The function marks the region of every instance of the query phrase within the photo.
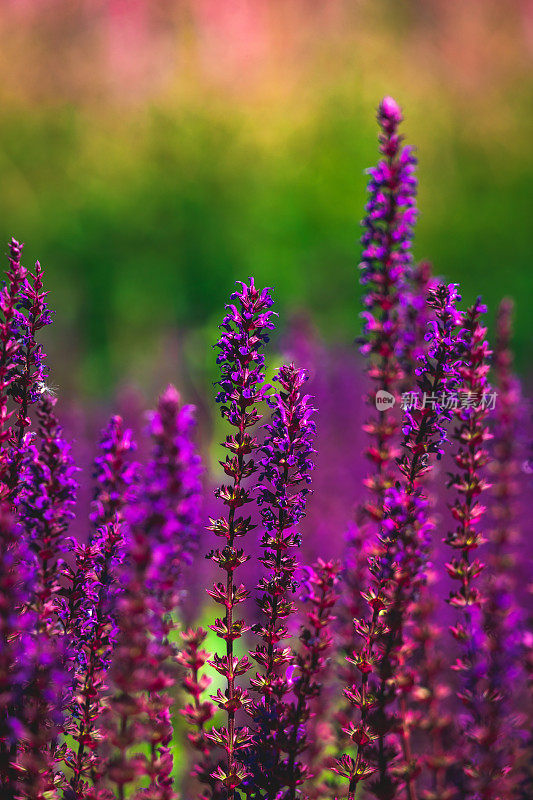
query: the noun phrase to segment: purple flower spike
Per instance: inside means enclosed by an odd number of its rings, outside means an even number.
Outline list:
[[[98,745],[100,733],[98,729],[104,709],[103,699],[106,687],[106,677],[117,635],[114,613],[119,592],[118,581],[123,552],[123,508],[133,501],[132,484],[136,475],[137,465],[128,460],[128,456],[136,447],[129,430],[124,430],[121,417],[113,416],[104,431],[100,445],[101,453],[95,460],[97,487],[91,520],[100,527],[92,534],[89,545],[75,545],[75,566],[66,566],[63,573],[67,585],[61,616],[66,634],[75,642],[78,655],[74,678],[74,684],[67,721],[68,730],[75,743],[75,748],[66,748],[64,762],[72,772],[70,787],[76,795],[87,789],[89,776],[98,781],[99,763]]]
[[[7,280],[0,292],[0,308],[2,315],[0,322],[0,499],[7,498],[11,500],[13,492],[13,475],[11,469],[10,447],[15,443],[15,433],[9,422],[14,412],[8,410],[8,401],[15,390],[14,384],[17,378],[16,364],[18,363],[22,344],[19,329],[20,314],[18,307],[27,272],[21,263],[22,245],[12,238],[9,249],[9,268],[7,274]]]
[[[17,298],[17,310],[14,332],[20,343],[13,358],[13,379],[10,386],[10,394],[16,406],[16,419],[11,439],[11,460],[9,478],[10,494],[13,499],[17,492],[18,477],[27,444],[29,440],[26,434],[31,424],[30,409],[38,403],[43,394],[47,392],[46,381],[49,373],[45,363],[46,355],[36,338],[39,330],[52,323],[52,316],[47,304],[47,292],[43,290],[43,271],[39,262],[35,262],[35,273],[26,273]],[[20,248],[11,243],[12,263],[20,259]]]
[[[250,654],[261,670],[250,683],[262,698],[254,703],[250,712],[257,724],[256,742],[251,758],[246,754],[254,784],[274,793],[274,782],[278,782],[277,790],[281,791],[287,778],[287,760],[283,752],[284,731],[287,723],[288,706],[284,698],[291,689],[291,682],[286,679],[286,671],[293,657],[290,647],[282,645],[290,636],[286,623],[297,610],[292,598],[296,585],[294,578],[297,562],[293,551],[300,545],[300,535],[295,527],[304,515],[313,454],[312,441],[315,435],[314,410],[309,397],[301,392],[307,380],[307,374],[292,364],[282,366],[276,379],[281,389],[268,401],[273,410],[271,422],[265,426],[266,438],[261,450],[265,454],[261,462],[262,470],[258,501],[265,532],[261,544],[265,551],[261,562],[269,572],[260,582],[258,604],[264,621],[253,629],[264,642]],[[268,768],[261,771],[261,764]]]
[[[370,288],[363,301],[367,310],[362,315],[366,322],[366,334],[362,352],[372,358],[369,374],[377,383],[377,387],[389,391],[394,391],[401,372],[398,362],[401,349],[397,315],[401,291],[405,286],[406,277],[412,263],[411,247],[416,216],[416,197],[415,158],[410,147],[402,147],[402,137],[397,133],[402,117],[399,107],[392,98],[385,98],[378,110],[378,122],[381,128],[379,149],[385,158],[369,171],[370,179],[368,187],[369,197],[363,222],[364,232],[362,238],[361,284]]]
[[[251,492],[243,484],[259,469],[252,456],[259,448],[256,437],[247,431],[262,418],[257,406],[266,399],[263,348],[273,327],[271,307],[274,303],[268,289],[258,291],[250,277],[250,284],[241,283],[241,290],[231,295],[238,305],[229,305],[221,326],[222,334],[216,346],[221,350],[217,358],[221,370],[220,391],[216,399],[222,403],[221,413],[236,433],[227,436],[223,445],[230,453],[221,464],[230,481],[216,490],[215,494],[228,509],[227,516],[211,520],[210,530],[225,540],[225,547],[211,552],[210,557],[226,575],[226,584],[217,583],[208,594],[226,609],[224,619],[216,619],[212,629],[225,643],[225,655],[214,657],[214,666],[226,679],[228,689],[212,698],[217,706],[227,715],[227,727],[214,728],[208,739],[226,752],[227,762],[225,767],[219,766],[211,776],[223,785],[228,800],[234,800],[236,790],[248,775],[242,760],[243,751],[249,748],[252,742],[248,729],[236,726],[235,718],[237,710],[250,708],[251,701],[247,693],[236,682],[236,677],[245,674],[251,665],[246,657],[239,659],[234,653],[234,644],[248,628],[243,619],[234,619],[234,608],[245,600],[249,593],[243,586],[235,584],[235,570],[248,560],[242,549],[235,547],[235,540],[244,536],[254,527],[250,519],[239,515],[239,509],[251,501]]]
[[[115,605],[118,633],[110,673],[114,693],[109,702],[109,713],[104,716],[107,742],[111,753],[104,773],[105,779],[119,787],[137,787],[142,776],[148,777],[150,797],[154,800],[171,800],[176,796],[172,786],[172,728],[170,714],[172,699],[167,690],[176,682],[168,667],[175,652],[168,638],[174,626],[172,615],[180,601],[180,579],[183,565],[196,544],[200,494],[200,462],[190,438],[194,422],[193,407],[181,405],[179,393],[170,385],[160,398],[157,409],[151,416],[150,429],[153,442],[153,455],[143,477],[136,502],[127,517],[129,540],[127,544],[127,561],[122,578],[124,588]],[[144,740],[151,743],[148,755],[142,754],[139,749]]]
[[[439,284],[429,289],[427,303],[434,311],[436,319],[428,324],[426,339],[428,346],[427,352],[421,356],[417,370],[418,387],[422,395],[421,403],[415,402],[413,408],[406,408],[402,430],[404,435],[403,443],[404,453],[398,462],[401,471],[406,478],[408,487],[412,488],[415,480],[423,475],[429,468],[429,454],[436,454],[439,458],[443,453],[447,435],[446,425],[451,420],[458,401],[458,392],[464,367],[462,359],[465,349],[463,331],[458,329],[462,322],[462,316],[455,305],[461,299],[455,284]]]
[[[369,405],[375,409],[377,398],[399,395],[404,374],[402,363],[407,357],[403,339],[401,298],[406,292],[412,264],[411,248],[416,217],[416,185],[415,170],[416,160],[410,147],[402,147],[402,139],[397,130],[403,116],[398,105],[391,97],[386,97],[379,106],[377,119],[380,126],[380,151],[384,157],[377,166],[370,169],[369,198],[362,224],[364,228],[362,239],[361,282],[367,289],[363,301],[366,310],[361,315],[364,321],[361,351],[368,359],[367,372],[374,386],[368,397]],[[394,459],[398,455],[397,442],[398,424],[391,406],[379,408],[363,427],[372,440],[365,452],[374,469],[365,482],[374,497],[365,504],[366,517],[379,521],[385,492],[395,479]]]
[[[479,790],[485,779],[487,762],[482,763],[483,758],[485,727],[485,715],[481,677],[485,669],[481,653],[485,639],[481,623],[482,594],[476,586],[477,579],[485,565],[477,559],[471,560],[471,556],[485,540],[478,528],[486,509],[479,501],[480,495],[489,485],[483,475],[483,468],[489,459],[485,443],[493,437],[489,434],[487,400],[489,389],[487,380],[490,352],[485,338],[487,329],[482,326],[481,319],[487,308],[478,300],[466,313],[464,363],[459,369],[462,402],[455,412],[457,420],[452,437],[457,443],[454,455],[457,472],[450,475],[449,486],[457,493],[451,510],[457,527],[448,533],[445,542],[458,554],[446,565],[450,577],[457,582],[458,588],[450,593],[449,604],[460,612],[462,619],[450,629],[461,649],[461,656],[455,666],[461,677],[462,683],[459,696],[467,711],[468,719],[462,728],[464,739],[458,753],[459,763],[463,764],[466,784],[473,792]],[[488,752],[489,761],[493,764],[492,753]],[[485,793],[478,797],[489,797]]]
[[[358,714],[358,718],[343,730],[357,748],[356,758],[346,754],[337,763],[334,771],[349,780],[348,799],[354,800],[359,783],[373,777],[370,788],[377,798],[394,798],[399,783],[404,783],[408,798],[416,799],[415,781],[420,768],[413,756],[407,727],[404,725],[401,745],[403,761],[399,761],[396,744],[392,736],[397,723],[387,710],[397,697],[391,677],[403,673],[401,658],[407,609],[424,579],[423,570],[427,557],[429,520],[419,479],[430,469],[430,454],[441,454],[446,435],[445,424],[452,414],[442,409],[444,393],[456,390],[461,378],[463,342],[462,317],[455,306],[459,298],[456,286],[443,284],[430,288],[428,304],[434,311],[436,319],[428,333],[428,349],[418,368],[418,384],[421,391],[432,397],[432,402],[406,413],[402,456],[397,459],[403,481],[397,481],[386,491],[381,519],[382,534],[369,559],[371,585],[362,595],[370,610],[370,619],[354,619],[356,633],[364,644],[347,660],[356,667],[360,676],[353,686],[345,690],[345,695]],[[401,708],[401,720],[406,720],[406,711]]]
[[[122,517],[124,507],[133,500],[132,489],[138,465],[128,460],[128,455],[136,450],[136,445],[133,440],[131,430],[123,428],[123,419],[117,415],[113,415],[102,433],[100,444],[100,452],[95,461],[96,492],[90,517],[96,527],[104,525]]]
[[[520,382],[513,373],[511,345],[513,302],[505,298],[498,307],[493,363],[495,386],[498,392],[497,401],[491,415],[493,436],[490,475],[492,482],[491,520],[484,590],[486,601],[483,607],[483,627],[486,632],[487,660],[487,683],[485,697],[492,700],[486,703],[486,742],[480,790],[483,800],[506,795],[514,786],[517,776],[517,759],[520,749],[517,718],[513,706],[513,695],[524,680],[522,641],[524,622],[516,601],[518,564],[516,554],[523,545],[518,524],[518,505],[520,465],[520,428],[522,421],[522,403]],[[529,733],[531,752],[533,752],[533,732]],[[533,779],[530,784],[530,793],[533,789]]]
[[[280,731],[281,745],[287,754],[284,767],[286,791],[278,796],[284,800],[294,800],[301,796],[298,791],[303,782],[318,772],[322,765],[316,762],[310,770],[301,757],[312,744],[309,739],[308,723],[315,711],[315,705],[323,687],[322,682],[333,643],[331,631],[335,621],[334,609],[338,598],[337,589],[339,578],[340,566],[337,562],[318,560],[310,570],[303,601],[306,609],[305,618],[299,635],[300,647],[294,658],[295,668],[291,667],[287,678],[295,698],[285,713],[285,727]]]
[[[39,618],[33,607],[33,593],[37,570],[36,560],[25,539],[22,527],[13,520],[9,513],[8,506],[4,503],[0,509],[0,778],[1,797],[7,800],[22,798],[37,800],[48,796],[55,797],[54,766],[58,758],[53,751],[63,722],[62,710],[68,676],[65,668],[66,656],[63,639],[53,640],[39,624]]]
[[[74,477],[77,471],[70,453],[70,446],[62,437],[62,430],[54,411],[56,400],[44,393],[37,404],[38,431],[36,443],[27,445],[21,467],[20,486],[17,507],[28,541],[37,558],[38,568],[36,594],[42,620],[50,622],[53,611],[51,604],[59,590],[57,579],[57,567],[61,554],[66,548],[66,535],[70,521],[73,517],[78,483]]]

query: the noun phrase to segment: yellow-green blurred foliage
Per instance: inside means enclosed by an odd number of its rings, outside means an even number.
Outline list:
[[[72,388],[101,392],[126,377],[146,382],[165,358],[161,335],[176,328],[180,333],[180,353],[201,371],[211,358],[206,346],[234,279],[254,274],[259,282],[273,286],[282,313],[308,307],[326,337],[349,342],[359,331],[357,296],[358,224],[365,200],[365,168],[376,160],[375,106],[383,93],[393,94],[405,108],[405,136],[418,147],[421,214],[416,241],[416,255],[434,260],[436,272],[462,284],[467,300],[481,292],[492,310],[503,293],[517,299],[517,346],[522,368],[527,370],[530,348],[531,261],[532,101],[533,4],[528,0],[97,0],[6,0],[0,5],[0,235],[4,241],[13,234],[27,242],[27,260],[39,258],[46,264],[57,321],[51,346],[60,381]]]

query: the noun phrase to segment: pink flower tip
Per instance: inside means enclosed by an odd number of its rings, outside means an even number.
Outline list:
[[[378,110],[378,118],[380,122],[387,122],[393,125],[398,125],[402,120],[402,112],[401,108],[394,98],[390,96],[385,96],[380,103]]]

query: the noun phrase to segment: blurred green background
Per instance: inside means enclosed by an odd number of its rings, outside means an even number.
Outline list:
[[[533,299],[531,248],[533,6],[528,0],[187,0],[3,0],[0,9],[0,176],[0,238],[6,242],[12,235],[26,242],[26,263],[39,258],[46,267],[57,321],[48,339],[58,383],[68,391],[107,396],[119,382],[134,381],[144,386],[173,372],[169,359],[185,361],[189,371],[205,372],[214,358],[209,348],[221,310],[235,279],[253,274],[259,283],[274,286],[282,326],[292,312],[308,309],[322,335],[331,342],[349,342],[359,333],[357,271],[359,226],[365,200],[365,169],[376,160],[375,106],[384,93],[395,95],[405,110],[405,138],[419,150],[420,210],[415,255],[433,260],[436,272],[462,284],[466,300],[482,293],[492,313],[503,294],[517,299],[516,346],[519,368],[527,373],[532,353],[530,306]]]

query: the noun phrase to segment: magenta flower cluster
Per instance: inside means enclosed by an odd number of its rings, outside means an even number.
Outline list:
[[[329,511],[332,498],[320,495],[321,409],[314,390],[313,366],[293,357],[267,362],[276,315],[271,289],[258,289],[253,279],[238,284],[222,319],[216,359],[220,372],[216,397],[225,433],[212,491],[195,442],[195,411],[171,384],[160,396],[139,449],[121,415],[112,416],[102,433],[89,476],[77,467],[59,417],[38,332],[52,321],[39,262],[31,273],[22,265],[22,244],[11,240],[6,279],[0,291],[0,796],[9,800],[277,800],[528,800],[533,790],[532,615],[519,573],[524,545],[520,533],[522,407],[519,382],[512,372],[510,300],[501,301],[493,355],[480,299],[464,309],[458,284],[434,280],[429,262],[414,263],[412,248],[416,218],[416,158],[399,133],[402,109],[388,96],[378,106],[380,161],[371,171],[362,240],[363,330],[360,342],[367,378],[362,427],[368,443],[347,457],[355,476],[366,466],[361,492],[347,499],[347,533]],[[344,441],[325,442],[328,469],[335,487]],[[82,536],[76,493],[90,482],[92,500]],[[344,382],[339,379],[326,390],[345,407]],[[341,559],[330,557],[332,540],[340,542]]]

